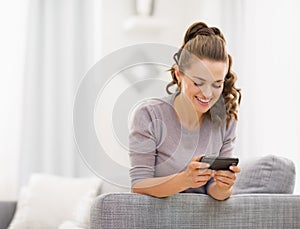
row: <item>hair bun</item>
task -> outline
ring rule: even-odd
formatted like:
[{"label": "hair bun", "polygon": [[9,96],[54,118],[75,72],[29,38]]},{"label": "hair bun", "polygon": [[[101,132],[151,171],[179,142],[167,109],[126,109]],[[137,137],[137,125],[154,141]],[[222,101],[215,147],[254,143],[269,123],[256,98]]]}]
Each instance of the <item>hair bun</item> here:
[{"label": "hair bun", "polygon": [[223,35],[219,29],[215,27],[208,27],[205,23],[201,22],[196,22],[190,26],[186,32],[184,39],[184,43],[186,43],[190,40],[194,38],[199,35],[206,36],[216,35],[219,36],[225,41],[225,39]]}]

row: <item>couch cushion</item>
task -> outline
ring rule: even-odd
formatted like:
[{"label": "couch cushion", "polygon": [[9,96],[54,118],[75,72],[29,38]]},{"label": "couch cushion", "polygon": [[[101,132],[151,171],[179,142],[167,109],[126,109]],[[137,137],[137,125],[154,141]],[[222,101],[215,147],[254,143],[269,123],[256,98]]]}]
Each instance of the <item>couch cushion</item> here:
[{"label": "couch cushion", "polygon": [[[8,229],[48,229],[57,228],[65,220],[71,220],[81,225],[89,222],[89,211],[83,214],[82,213],[79,219],[75,211],[80,208],[89,210],[93,200],[95,199],[98,189],[101,184],[101,180],[97,178],[72,178],[46,174],[33,174],[30,178],[28,185],[22,188],[18,201],[15,215]],[[93,196],[92,200],[88,199]],[[82,219],[85,215],[87,218]]]},{"label": "couch cushion", "polygon": [[248,161],[244,161],[240,164],[241,170],[240,174],[237,175],[237,179],[234,188],[233,194],[256,193],[276,193],[289,194],[293,193],[294,188],[295,184],[295,167],[294,163],[290,160],[286,158],[278,156],[272,155],[261,157]]}]

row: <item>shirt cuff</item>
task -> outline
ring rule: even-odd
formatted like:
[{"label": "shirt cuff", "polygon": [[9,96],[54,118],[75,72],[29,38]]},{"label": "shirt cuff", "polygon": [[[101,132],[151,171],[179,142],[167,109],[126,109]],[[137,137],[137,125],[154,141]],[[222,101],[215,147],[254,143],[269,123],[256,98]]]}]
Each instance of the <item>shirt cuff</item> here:
[{"label": "shirt cuff", "polygon": [[205,193],[208,194],[208,190],[212,183],[213,185],[214,181],[214,178],[212,178],[206,183],[205,188]]}]

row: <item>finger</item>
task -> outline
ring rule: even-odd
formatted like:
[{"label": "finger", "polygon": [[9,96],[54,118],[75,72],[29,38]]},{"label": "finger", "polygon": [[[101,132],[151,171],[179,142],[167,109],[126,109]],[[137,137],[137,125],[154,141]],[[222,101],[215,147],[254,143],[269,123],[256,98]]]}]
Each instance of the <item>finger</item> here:
[{"label": "finger", "polygon": [[[234,185],[236,178],[236,177],[235,173],[227,174],[229,173],[220,173],[222,174],[218,173],[220,174],[214,176],[214,180],[217,182],[221,182],[225,184],[230,186]],[[225,175],[230,175],[228,176]]]},{"label": "finger", "polygon": [[227,183],[220,181],[216,180],[218,181],[215,181],[217,186],[222,189],[229,189],[234,185],[231,185]]},{"label": "finger", "polygon": [[208,169],[210,165],[210,164],[202,162],[199,162],[198,166],[200,166],[198,168],[203,170],[204,169]]},{"label": "finger", "polygon": [[207,169],[209,166],[209,164],[205,163],[192,161],[189,165],[189,169],[194,170],[200,170]]},{"label": "finger", "polygon": [[201,155],[196,156],[191,160],[194,161],[199,162],[200,160],[204,155],[205,154],[201,154]]},{"label": "finger", "polygon": [[201,158],[205,156],[206,155],[202,154],[200,155],[195,157],[191,160],[199,163],[201,163],[197,165],[199,166],[198,169],[204,169],[209,168],[210,165],[208,163],[200,162]]},{"label": "finger", "polygon": [[228,177],[220,176],[215,176],[215,178],[214,176],[215,180],[220,181],[227,184],[233,184],[235,181],[234,177],[233,179]]},{"label": "finger", "polygon": [[203,176],[198,176],[194,178],[194,181],[197,182],[206,182],[212,177],[209,175],[201,175]]},{"label": "finger", "polygon": [[195,157],[193,157],[192,161],[199,162],[200,162],[201,158],[205,156],[206,155],[203,154],[199,155]]},{"label": "finger", "polygon": [[193,179],[193,184],[191,185],[199,187],[204,185],[211,179],[210,176],[200,176],[198,177]]},{"label": "finger", "polygon": [[227,177],[215,177],[215,182],[220,186],[226,187],[230,187],[234,185],[234,180],[226,178]]},{"label": "finger", "polygon": [[241,171],[239,166],[230,166],[230,170],[235,173],[239,173]]},{"label": "finger", "polygon": [[229,179],[235,180],[236,178],[236,174],[230,171],[225,171],[219,170],[221,171],[217,171],[215,174],[215,177],[225,177]]},{"label": "finger", "polygon": [[198,170],[202,167],[201,166],[200,162],[198,162],[192,161],[189,165],[189,169],[194,170]]},{"label": "finger", "polygon": [[196,173],[197,176],[207,176],[205,175],[211,176],[213,171],[209,169],[198,169]]}]

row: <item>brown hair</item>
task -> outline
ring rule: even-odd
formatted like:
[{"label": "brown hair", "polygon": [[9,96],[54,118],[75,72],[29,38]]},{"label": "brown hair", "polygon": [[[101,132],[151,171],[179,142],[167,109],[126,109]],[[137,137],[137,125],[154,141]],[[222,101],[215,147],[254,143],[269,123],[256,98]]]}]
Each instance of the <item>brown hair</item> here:
[{"label": "brown hair", "polygon": [[[236,88],[235,83],[238,77],[231,71],[232,63],[232,57],[227,53],[226,48],[226,43],[225,39],[223,35],[219,29],[215,27],[208,27],[204,22],[198,22],[191,25],[186,32],[183,43],[181,47],[177,53],[175,53],[173,57],[176,64],[179,67],[180,71],[188,67],[191,61],[189,60],[191,56],[186,54],[187,52],[192,54],[201,59],[207,59],[211,60],[216,61],[228,62],[228,71],[225,77],[224,86],[222,94],[226,109],[226,119],[228,125],[232,118],[236,120],[238,119],[237,112],[238,105],[240,104],[241,98],[241,94],[240,89]],[[177,91],[180,91],[180,86],[178,82],[177,78],[175,74],[175,67],[173,66],[170,70],[172,78],[172,81],[167,85],[166,90],[168,94],[172,94],[169,89],[172,85],[177,85]]]}]

